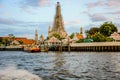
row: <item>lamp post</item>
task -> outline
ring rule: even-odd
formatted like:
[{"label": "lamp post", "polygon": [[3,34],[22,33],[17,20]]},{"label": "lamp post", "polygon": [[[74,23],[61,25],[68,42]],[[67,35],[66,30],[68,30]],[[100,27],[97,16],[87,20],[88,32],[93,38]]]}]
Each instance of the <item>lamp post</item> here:
[{"label": "lamp post", "polygon": [[62,50],[62,38],[61,40],[61,52]]},{"label": "lamp post", "polygon": [[68,38],[68,50],[70,53],[70,48],[69,37]]}]

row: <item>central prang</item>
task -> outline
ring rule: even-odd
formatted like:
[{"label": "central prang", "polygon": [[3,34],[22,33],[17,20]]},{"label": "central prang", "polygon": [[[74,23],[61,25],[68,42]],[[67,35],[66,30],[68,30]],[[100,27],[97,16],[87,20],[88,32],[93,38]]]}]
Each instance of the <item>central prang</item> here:
[{"label": "central prang", "polygon": [[49,25],[48,33],[48,37],[51,37],[55,34],[59,34],[61,38],[65,38],[67,35],[66,31],[64,30],[64,26],[63,22],[64,24],[61,14],[61,9],[60,4],[61,3],[57,2],[56,12],[54,20],[54,23],[52,29],[51,28]]}]

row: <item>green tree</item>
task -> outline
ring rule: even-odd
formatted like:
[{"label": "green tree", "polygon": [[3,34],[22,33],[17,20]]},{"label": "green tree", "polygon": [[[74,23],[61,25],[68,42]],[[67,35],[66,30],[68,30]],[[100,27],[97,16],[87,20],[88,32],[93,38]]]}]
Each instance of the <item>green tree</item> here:
[{"label": "green tree", "polygon": [[23,44],[23,41],[19,40],[18,42],[21,44]]},{"label": "green tree", "polygon": [[46,40],[49,40],[49,37],[47,37]]},{"label": "green tree", "polygon": [[3,41],[1,37],[0,38],[0,47],[2,43],[2,41]]},{"label": "green tree", "polygon": [[69,36],[72,40],[74,36],[74,33],[73,33]]},{"label": "green tree", "polygon": [[97,27],[94,27],[90,28],[90,29],[85,31],[85,32],[87,35],[87,37],[91,37],[92,36],[96,33],[99,32],[99,28]]},{"label": "green tree", "polygon": [[9,40],[7,39],[3,39],[2,43],[6,46],[9,45]]},{"label": "green tree", "polygon": [[2,38],[0,36],[0,42],[2,42]]},{"label": "green tree", "polygon": [[100,33],[104,35],[105,36],[109,36],[113,33],[118,31],[116,26],[111,22],[107,22],[103,23],[100,27]]},{"label": "green tree", "polygon": [[8,38],[8,43],[10,46],[10,43],[14,40],[15,36],[12,34],[8,34],[9,40]]},{"label": "green tree", "polygon": [[109,37],[107,37],[106,40],[106,42],[110,42],[114,41],[114,39]]},{"label": "green tree", "polygon": [[9,39],[10,38],[14,38],[15,36],[12,34],[8,34]]},{"label": "green tree", "polygon": [[76,43],[80,43],[84,42],[84,39],[78,39],[80,40],[76,41]]},{"label": "green tree", "polygon": [[55,33],[54,35],[53,33],[53,36],[60,40],[61,38],[59,34]]},{"label": "green tree", "polygon": [[102,42],[106,41],[106,37],[99,32],[97,33],[95,33],[93,37],[93,41],[96,42]]}]

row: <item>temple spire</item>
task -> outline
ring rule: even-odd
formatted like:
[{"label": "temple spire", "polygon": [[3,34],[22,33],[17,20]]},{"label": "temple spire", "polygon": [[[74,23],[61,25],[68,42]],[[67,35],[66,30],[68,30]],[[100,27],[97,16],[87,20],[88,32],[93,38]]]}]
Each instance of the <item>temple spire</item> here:
[{"label": "temple spire", "polygon": [[61,7],[59,2],[57,2],[56,13],[56,17],[59,16],[61,16],[61,8],[59,7]]},{"label": "temple spire", "polygon": [[54,23],[51,31],[48,36],[50,37],[54,34],[57,33],[55,34],[60,34],[61,37],[64,38],[68,35],[67,34],[64,29],[64,26],[61,13],[61,7],[59,2],[57,2],[56,11],[55,18],[54,19]]},{"label": "temple spire", "polygon": [[48,30],[48,34],[51,30],[51,27],[49,25]]},{"label": "temple spire", "polygon": [[82,28],[81,26],[80,30],[80,34],[82,34],[83,33]]},{"label": "temple spire", "polygon": [[38,32],[36,28],[35,33],[35,44],[38,44]]}]

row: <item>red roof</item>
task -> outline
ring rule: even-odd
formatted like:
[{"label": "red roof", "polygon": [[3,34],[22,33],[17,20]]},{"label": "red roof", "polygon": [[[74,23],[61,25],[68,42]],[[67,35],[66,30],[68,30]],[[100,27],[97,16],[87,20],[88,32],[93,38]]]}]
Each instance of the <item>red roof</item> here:
[{"label": "red roof", "polygon": [[78,34],[76,35],[78,39],[83,39],[83,35],[82,34]]},{"label": "red roof", "polygon": [[24,45],[25,43],[27,45],[28,44],[32,44],[36,41],[32,40],[34,39],[30,39],[19,37],[13,39],[15,40],[22,41]]},{"label": "red roof", "polygon": [[[16,37],[12,39],[14,39],[15,40],[24,42],[22,43],[26,45],[28,44],[32,44],[36,42],[32,39],[28,39],[24,37]],[[7,39],[10,37],[0,37],[0,38]]]}]

